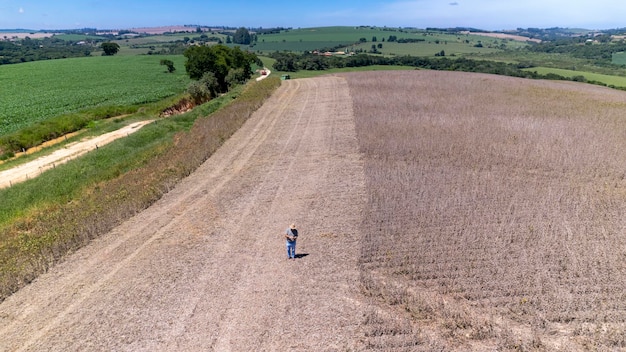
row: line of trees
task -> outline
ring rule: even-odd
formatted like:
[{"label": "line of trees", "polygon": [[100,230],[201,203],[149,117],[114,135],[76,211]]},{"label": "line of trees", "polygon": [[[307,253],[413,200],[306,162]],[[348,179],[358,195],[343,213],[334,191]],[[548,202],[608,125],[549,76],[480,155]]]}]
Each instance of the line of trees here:
[{"label": "line of trees", "polygon": [[39,39],[32,39],[27,37],[23,39],[15,41],[0,41],[0,64],[13,64],[33,61],[54,59],[89,56],[96,49],[92,45],[86,44],[82,45],[52,37]]},{"label": "line of trees", "polygon": [[[566,77],[552,73],[542,75],[535,71],[525,70],[533,66],[522,64],[508,63],[486,60],[474,60],[465,58],[429,57],[398,56],[394,57],[386,57],[375,55],[361,54],[345,57],[334,56],[330,57],[315,55],[308,53],[300,55],[292,53],[284,53],[276,52],[270,56],[276,60],[272,67],[278,71],[295,72],[301,70],[323,70],[335,68],[354,67],[361,67],[377,65],[386,65],[409,66],[423,69],[470,72],[476,72],[494,74],[525,78],[578,81],[607,86],[604,83],[586,79],[582,76]],[[609,86],[613,88],[626,90],[626,87]]]},{"label": "line of trees", "polygon": [[360,67],[376,65],[397,65],[436,70],[445,70],[475,72],[494,73],[512,76],[533,78],[538,74],[521,69],[529,67],[520,65],[486,60],[474,60],[462,58],[449,59],[444,57],[439,56],[435,58],[406,56],[386,57],[374,55],[361,54],[345,57],[334,56],[330,57],[308,54],[299,55],[291,53],[284,53],[276,52],[270,56],[276,60],[272,68],[281,71],[294,72],[300,70],[322,70],[334,68],[355,67]]},{"label": "line of trees", "polygon": [[585,59],[593,61],[594,64],[604,65],[611,64],[613,53],[622,52],[626,51],[626,43],[620,43],[604,44],[600,45],[590,42],[587,44],[585,38],[570,38],[568,39],[560,39],[555,41],[538,43],[530,46],[527,50],[534,52],[540,52],[554,54],[567,54],[577,58]]}]

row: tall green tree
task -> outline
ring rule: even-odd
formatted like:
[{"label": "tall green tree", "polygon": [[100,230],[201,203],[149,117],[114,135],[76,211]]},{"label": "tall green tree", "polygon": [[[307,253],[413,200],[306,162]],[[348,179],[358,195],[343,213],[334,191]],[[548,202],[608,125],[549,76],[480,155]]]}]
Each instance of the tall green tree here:
[{"label": "tall green tree", "polygon": [[114,55],[119,51],[120,47],[117,43],[107,42],[101,44],[101,48],[103,49],[105,57],[106,56],[110,56]]},{"label": "tall green tree", "polygon": [[248,45],[251,43],[251,36],[249,32],[246,28],[242,27],[241,27],[236,30],[236,31],[233,37],[233,43],[237,44],[241,44]]},{"label": "tall green tree", "polygon": [[254,54],[242,51],[237,47],[232,49],[224,45],[219,44],[211,46],[194,46],[187,49],[184,54],[187,59],[185,67],[190,78],[197,80],[201,79],[205,73],[210,72],[213,74],[218,83],[218,88],[220,92],[224,92],[228,90],[228,83],[226,78],[231,70],[240,70],[237,77],[244,77],[248,80],[252,74],[251,64],[261,62]]},{"label": "tall green tree", "polygon": [[161,59],[163,60],[160,60],[160,65],[166,65],[169,73],[172,73],[176,70],[175,69],[173,61],[165,59]]}]

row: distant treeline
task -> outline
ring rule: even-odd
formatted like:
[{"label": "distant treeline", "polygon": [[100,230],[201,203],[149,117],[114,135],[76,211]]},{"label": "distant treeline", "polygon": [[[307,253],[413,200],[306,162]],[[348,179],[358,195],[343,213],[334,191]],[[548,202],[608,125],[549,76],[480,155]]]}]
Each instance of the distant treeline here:
[{"label": "distant treeline", "polygon": [[434,58],[407,56],[386,57],[374,55],[360,54],[342,57],[338,56],[324,56],[309,54],[298,55],[293,53],[277,52],[271,55],[277,61],[273,64],[273,68],[279,71],[295,72],[301,70],[325,70],[334,68],[355,67],[361,67],[377,65],[387,65],[408,66],[425,69],[459,71],[493,73],[512,76],[534,78],[535,73],[531,72],[525,71],[521,65],[485,60],[474,60],[462,58],[457,58],[451,59],[443,57]]},{"label": "distant treeline", "polygon": [[277,27],[273,28],[266,28],[250,29],[257,34],[261,35],[272,34],[277,34],[283,31],[288,31],[289,29],[290,28],[280,27]]},{"label": "distant treeline", "polygon": [[89,44],[79,44],[55,38],[32,39],[27,37],[23,39],[15,41],[0,41],[0,64],[12,64],[33,61],[55,59],[75,57],[90,56],[92,51],[97,48]]},{"label": "distant treeline", "polygon": [[387,40],[388,42],[407,43],[413,43],[424,42],[425,40],[426,39],[420,38],[402,38],[398,39],[397,36],[394,35],[390,35]]},{"label": "distant treeline", "polygon": [[561,39],[553,41],[530,45],[527,50],[535,52],[541,52],[553,54],[568,54],[576,58],[591,60],[595,65],[604,65],[611,64],[613,54],[626,51],[626,43],[613,43],[595,44],[593,43],[608,39],[605,37],[598,37],[588,41],[584,38],[580,39],[576,38],[566,39]]},{"label": "distant treeline", "polygon": [[[577,81],[607,86],[601,82],[587,80],[582,76],[566,77],[551,73],[543,75],[528,69],[533,67],[528,65],[484,60],[475,60],[464,58],[430,57],[418,57],[408,56],[386,57],[364,54],[359,54],[345,57],[335,56],[324,56],[309,54],[298,55],[293,53],[283,53],[277,52],[271,55],[276,60],[272,67],[278,71],[295,72],[301,70],[324,70],[336,68],[357,67],[363,67],[377,65],[384,65],[407,66],[423,69],[453,71],[476,72],[503,75],[524,78]],[[626,87],[609,86],[617,89],[626,90]]]}]

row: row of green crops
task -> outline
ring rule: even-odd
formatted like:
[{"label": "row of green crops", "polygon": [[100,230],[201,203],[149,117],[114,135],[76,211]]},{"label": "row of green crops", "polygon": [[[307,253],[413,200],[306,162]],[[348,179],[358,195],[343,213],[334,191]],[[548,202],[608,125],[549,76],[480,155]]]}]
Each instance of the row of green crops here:
[{"label": "row of green crops", "polygon": [[[185,71],[184,64],[185,60],[184,56],[103,56],[32,62],[20,64],[0,66],[0,81],[2,85],[2,94],[0,94],[0,135],[13,132],[39,121],[43,121],[56,116],[104,106],[126,106],[154,102],[183,92],[190,81]],[[162,59],[173,60],[176,71],[170,74],[165,66],[159,64]]]}]

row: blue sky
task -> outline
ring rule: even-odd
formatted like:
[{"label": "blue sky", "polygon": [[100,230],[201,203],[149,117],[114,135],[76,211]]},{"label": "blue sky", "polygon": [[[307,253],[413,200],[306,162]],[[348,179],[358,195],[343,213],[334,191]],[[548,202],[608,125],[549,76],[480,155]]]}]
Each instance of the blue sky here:
[{"label": "blue sky", "polygon": [[67,29],[89,27],[104,29],[119,29],[167,25],[214,25],[254,27],[306,27],[340,25],[367,25],[397,27],[472,27],[490,30],[498,30],[533,27],[561,27],[598,29],[621,28],[626,27],[626,1],[622,0],[449,0],[289,0],[250,1],[234,0],[124,0],[0,0],[0,29]]}]

